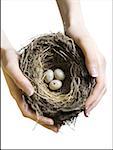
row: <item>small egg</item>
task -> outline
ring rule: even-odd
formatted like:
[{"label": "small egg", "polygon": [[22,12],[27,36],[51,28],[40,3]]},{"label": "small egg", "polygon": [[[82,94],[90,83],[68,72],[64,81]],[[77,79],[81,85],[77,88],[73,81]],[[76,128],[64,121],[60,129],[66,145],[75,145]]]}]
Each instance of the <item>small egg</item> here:
[{"label": "small egg", "polygon": [[65,79],[65,75],[63,71],[60,69],[55,69],[54,74],[56,79],[59,80],[64,80]]},{"label": "small egg", "polygon": [[54,72],[50,69],[46,71],[45,74],[45,78],[44,79],[46,83],[47,83],[51,82],[54,78]]},{"label": "small egg", "polygon": [[61,88],[62,86],[62,82],[59,80],[52,80],[49,84],[49,88],[52,90],[57,90]]}]

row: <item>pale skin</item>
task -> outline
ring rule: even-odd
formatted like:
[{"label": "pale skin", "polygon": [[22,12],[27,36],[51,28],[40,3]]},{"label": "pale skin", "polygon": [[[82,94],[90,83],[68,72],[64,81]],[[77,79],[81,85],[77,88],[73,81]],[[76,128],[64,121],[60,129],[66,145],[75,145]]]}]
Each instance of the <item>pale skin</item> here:
[{"label": "pale skin", "polygon": [[[73,39],[81,48],[85,56],[85,60],[87,68],[91,76],[96,77],[96,81],[97,83],[92,94],[88,98],[85,104],[85,108],[84,115],[87,117],[92,109],[97,105],[103,96],[106,91],[105,78],[105,68],[106,64],[105,60],[103,56],[99,51],[97,46],[93,39],[87,30],[85,26],[85,25],[82,14],[80,4],[80,0],[56,0],[57,3],[59,8],[62,19],[63,20],[65,33]],[[54,126],[54,122],[51,118],[47,118],[43,116],[40,116],[31,110],[25,102],[22,97],[22,90],[30,96],[34,93],[34,91],[33,87],[30,82],[22,73],[19,67],[18,60],[18,55],[17,53],[11,44],[3,31],[2,30],[1,43],[1,53],[2,67],[4,74],[6,80],[11,94],[14,99],[16,100],[17,104],[21,111],[24,117],[30,118],[43,126],[55,132],[58,132],[60,127],[58,127]]]}]

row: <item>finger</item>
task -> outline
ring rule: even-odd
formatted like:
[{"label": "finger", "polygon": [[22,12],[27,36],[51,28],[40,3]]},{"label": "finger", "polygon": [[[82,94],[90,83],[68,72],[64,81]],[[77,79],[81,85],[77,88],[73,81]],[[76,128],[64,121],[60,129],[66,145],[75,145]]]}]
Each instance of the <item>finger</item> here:
[{"label": "finger", "polygon": [[[3,63],[5,67],[5,72],[6,70],[8,74],[13,80],[20,89],[21,89],[30,96],[34,93],[34,89],[32,85],[28,79],[24,76],[19,67],[17,53],[16,55],[15,51],[14,51],[8,50],[10,51],[5,51],[3,57]],[[11,59],[12,58],[14,59]]]},{"label": "finger", "polygon": [[[25,110],[22,110],[25,117],[29,118],[35,121],[44,127],[46,127],[46,128],[51,130],[55,132],[58,132],[59,129],[57,129],[59,128],[53,125],[50,125],[50,122],[47,122],[43,120],[45,119],[40,119],[40,116],[37,120],[37,116],[35,112],[30,109],[29,110],[29,106],[27,110],[26,108],[26,112]],[[48,119],[49,118],[43,117],[44,118]],[[41,115],[41,117],[42,117],[42,116]]]},{"label": "finger", "polygon": [[[37,116],[35,112],[29,108],[28,104],[24,101],[23,100],[22,98],[19,100],[18,101],[18,105],[24,117],[25,117],[29,118],[38,123],[44,127],[46,127],[46,128],[51,130],[55,132],[58,132],[58,127],[57,127],[53,125],[49,125],[49,122],[47,125],[46,122],[42,121],[44,120],[38,119],[37,120]],[[21,101],[21,103],[19,103],[19,101]]]},{"label": "finger", "polygon": [[[58,132],[58,128],[56,126],[52,125],[48,124],[50,123],[46,124],[47,122],[42,121],[44,120],[38,119],[37,120],[37,116],[35,112],[29,108],[28,104],[24,101],[21,99],[22,103],[18,103],[18,105],[24,117],[25,117],[29,118],[38,123],[44,127],[46,127],[46,128],[51,130],[55,132]],[[18,102],[20,101],[19,99]]]},{"label": "finger", "polygon": [[27,105],[25,102],[24,100],[23,102],[22,93],[22,92],[17,86],[12,79],[4,70],[3,68],[3,72],[8,86],[11,94],[14,99],[16,100],[17,104],[19,107],[23,115],[24,111],[26,111],[28,106]]},{"label": "finger", "polygon": [[[31,107],[28,106],[27,109],[28,113],[29,113],[33,114],[31,113],[35,114],[35,120],[36,120],[43,123],[43,124],[50,125],[54,125],[54,123],[53,119],[43,116],[40,116],[38,112],[34,112]],[[24,101],[26,104],[25,100]],[[23,98],[24,98],[24,97],[23,96]]]},{"label": "finger", "polygon": [[28,79],[24,76],[18,66],[14,66],[16,67],[11,68],[13,67],[9,68],[9,70],[8,71],[10,76],[14,81],[18,87],[24,91],[28,96],[30,96],[34,93],[34,89],[32,85]]},{"label": "finger", "polygon": [[[98,66],[97,62],[95,58],[93,58],[92,54],[89,53],[88,56],[86,53],[85,60],[86,66],[90,75],[93,77],[98,77]],[[96,56],[95,55],[95,57],[96,57]]]},{"label": "finger", "polygon": [[[57,127],[53,125],[50,125],[52,124],[48,121],[47,120],[51,120],[54,121],[51,119],[47,118],[42,116],[37,119],[37,115],[36,115],[35,111],[34,111],[30,108],[29,108],[28,104],[24,101],[23,100],[21,97],[21,102],[23,103],[18,103],[20,109],[24,117],[26,117],[32,119],[34,121],[35,121],[41,125],[55,132],[58,132],[58,127]],[[46,118],[46,120],[45,122],[44,120]],[[18,102],[20,101],[19,99]],[[43,117],[44,119],[42,119]]]},{"label": "finger", "polygon": [[105,87],[99,96],[98,99],[90,104],[89,108],[84,110],[84,113],[85,117],[88,117],[90,113],[90,112],[93,108],[97,106],[97,104],[98,104],[105,93],[106,92],[106,88]]},{"label": "finger", "polygon": [[50,125],[54,125],[54,121],[51,119],[43,116],[37,115],[37,120],[43,122],[45,124]]},{"label": "finger", "polygon": [[105,93],[106,92],[106,88],[105,87],[99,96],[98,99],[91,104],[88,110],[86,110],[86,114],[89,114],[92,109],[98,105],[96,104],[98,104]]},{"label": "finger", "polygon": [[[58,130],[58,128],[52,124],[54,124],[54,123],[52,119],[41,116],[38,115],[38,119],[36,114],[35,111],[32,110],[25,101],[25,99],[24,101],[22,97],[21,96],[19,100],[17,100],[17,102],[19,107],[24,117],[26,117],[32,119],[34,121],[35,121],[45,127],[54,131],[55,132],[59,131]],[[51,119],[51,123],[50,121]]]},{"label": "finger", "polygon": [[96,50],[93,49],[93,52],[91,49],[91,45],[90,44],[86,44],[86,46],[85,44],[83,48],[85,49],[83,51],[84,53],[86,66],[90,75],[93,77],[98,77],[99,73],[99,68],[98,63],[97,59],[98,61],[97,57]]},{"label": "finger", "polygon": [[59,127],[54,126],[50,125],[48,125],[38,122],[38,123],[44,127],[53,131],[57,133],[59,131]]},{"label": "finger", "polygon": [[[103,93],[106,88],[105,85],[104,77],[101,76],[97,78],[97,83],[92,94],[89,96],[85,104],[85,113],[86,111],[85,115],[86,117],[87,115],[86,114],[88,114],[90,109],[92,110],[90,107],[94,108],[92,106],[93,102],[94,104],[97,100],[101,100],[100,99],[103,95],[105,93]],[[96,104],[95,105],[96,107]]]},{"label": "finger", "polygon": [[83,53],[84,53],[86,66],[88,70],[88,71],[92,77],[98,77],[99,72],[99,68],[97,59],[97,55],[96,51],[97,53],[97,49],[96,45],[92,39],[93,38],[84,38],[83,40],[82,38],[79,44],[82,49]]},{"label": "finger", "polygon": [[[8,86],[10,92],[12,96],[15,100],[17,100],[21,99],[22,92],[16,85],[9,75],[4,71],[4,67],[3,70],[3,72]],[[21,102],[21,101],[20,100],[20,102]]]}]

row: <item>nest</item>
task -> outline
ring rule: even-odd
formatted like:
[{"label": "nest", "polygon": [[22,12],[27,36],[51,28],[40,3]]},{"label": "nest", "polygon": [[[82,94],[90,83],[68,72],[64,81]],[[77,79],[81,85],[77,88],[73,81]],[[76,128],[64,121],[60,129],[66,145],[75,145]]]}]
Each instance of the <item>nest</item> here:
[{"label": "nest", "polygon": [[[55,123],[55,125],[61,125],[65,124],[66,121],[71,121],[76,118],[77,118],[78,114],[84,110],[85,101],[92,92],[96,82],[95,78],[91,77],[89,74],[87,69],[85,65],[85,61],[84,56],[81,50],[78,46],[72,39],[67,36],[62,34],[63,33],[57,33],[53,34],[54,33],[34,38],[29,44],[21,49],[21,52],[19,62],[20,68],[25,76],[30,80],[35,90],[35,93],[31,96],[27,96],[24,92],[24,98],[25,100],[33,110],[39,113],[39,114],[53,119]],[[47,85],[44,81],[44,72],[50,69],[55,70],[53,69],[60,68],[64,71],[65,75],[65,78],[63,82],[63,86],[59,90],[55,91],[50,90]]]}]

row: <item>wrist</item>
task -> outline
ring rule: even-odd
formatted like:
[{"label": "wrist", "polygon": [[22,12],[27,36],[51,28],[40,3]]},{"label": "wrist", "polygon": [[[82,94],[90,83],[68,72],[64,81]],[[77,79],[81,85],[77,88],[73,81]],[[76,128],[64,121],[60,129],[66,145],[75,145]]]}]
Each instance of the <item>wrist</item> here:
[{"label": "wrist", "polygon": [[76,24],[69,24],[71,25],[67,27],[66,25],[64,28],[64,30],[67,35],[74,38],[76,40],[78,40],[89,37],[90,35],[86,27],[84,26],[86,25]]},{"label": "wrist", "polygon": [[1,51],[6,50],[14,49],[7,37],[3,30],[1,32]]}]

